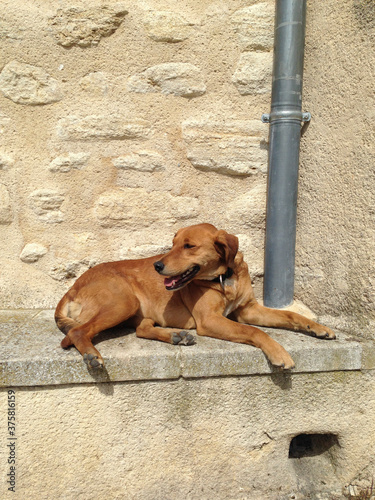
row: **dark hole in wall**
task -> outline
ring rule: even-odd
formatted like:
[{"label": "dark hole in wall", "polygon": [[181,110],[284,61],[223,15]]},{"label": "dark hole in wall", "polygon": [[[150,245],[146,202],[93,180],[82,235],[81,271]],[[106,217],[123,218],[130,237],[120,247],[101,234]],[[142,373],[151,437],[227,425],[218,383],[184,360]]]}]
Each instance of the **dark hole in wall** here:
[{"label": "dark hole in wall", "polygon": [[301,458],[305,457],[321,455],[329,450],[334,446],[339,444],[337,436],[333,434],[299,434],[292,439],[290,443],[289,452],[289,458]]}]

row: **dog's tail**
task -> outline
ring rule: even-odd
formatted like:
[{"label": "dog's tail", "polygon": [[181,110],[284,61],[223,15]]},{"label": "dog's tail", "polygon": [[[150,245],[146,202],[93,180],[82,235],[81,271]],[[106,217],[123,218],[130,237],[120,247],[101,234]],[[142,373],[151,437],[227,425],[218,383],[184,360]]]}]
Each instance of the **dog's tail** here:
[{"label": "dog's tail", "polygon": [[70,330],[80,324],[73,316],[78,316],[81,308],[80,304],[73,302],[76,294],[73,290],[70,290],[60,301],[56,309],[55,314],[55,321],[58,327],[66,336],[61,342],[61,346],[64,348],[68,347],[73,344],[70,339],[68,334]]}]

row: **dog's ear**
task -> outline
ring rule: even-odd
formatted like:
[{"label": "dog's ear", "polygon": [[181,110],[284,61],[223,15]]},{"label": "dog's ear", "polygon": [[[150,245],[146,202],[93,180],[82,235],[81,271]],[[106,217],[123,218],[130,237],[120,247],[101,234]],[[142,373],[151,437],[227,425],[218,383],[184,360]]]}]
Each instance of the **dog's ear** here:
[{"label": "dog's ear", "polygon": [[234,260],[236,255],[238,251],[238,239],[236,236],[229,234],[223,230],[219,230],[216,234],[214,244],[216,249],[218,253],[222,258],[225,262],[228,267],[232,268],[234,264]]}]

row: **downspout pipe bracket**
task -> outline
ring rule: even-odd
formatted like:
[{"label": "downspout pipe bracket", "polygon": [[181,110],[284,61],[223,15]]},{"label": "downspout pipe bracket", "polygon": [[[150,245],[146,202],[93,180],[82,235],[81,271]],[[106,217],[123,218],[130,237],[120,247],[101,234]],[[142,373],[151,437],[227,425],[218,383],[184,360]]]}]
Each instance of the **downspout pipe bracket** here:
[{"label": "downspout pipe bracket", "polygon": [[270,123],[270,124],[281,121],[297,121],[301,123],[305,123],[311,120],[311,112],[303,112],[295,110],[280,110],[278,111],[274,111],[270,113],[266,113],[262,114],[261,119],[262,123]]}]

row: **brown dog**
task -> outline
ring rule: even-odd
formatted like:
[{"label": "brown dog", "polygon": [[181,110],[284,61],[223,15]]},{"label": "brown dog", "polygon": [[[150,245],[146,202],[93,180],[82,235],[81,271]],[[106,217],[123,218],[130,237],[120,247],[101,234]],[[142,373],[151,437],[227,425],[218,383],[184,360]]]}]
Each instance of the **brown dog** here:
[{"label": "brown dog", "polygon": [[196,329],[198,334],[260,347],[272,364],[285,369],[292,369],[295,363],[284,348],[263,331],[249,324],[298,330],[320,338],[334,339],[335,335],[330,329],[295,313],[267,308],[258,304],[254,296],[247,265],[238,249],[238,238],[208,224],[201,224],[178,230],[174,238],[172,249],[166,254],[149,258],[100,264],[86,271],[75,283],[58,304],[55,315],[56,324],[66,335],[61,344],[64,349],[74,344],[90,368],[103,366],[103,359],[91,341],[95,334],[124,322],[129,326],[136,327],[136,336],[181,345],[194,344],[194,337],[182,329]]}]

